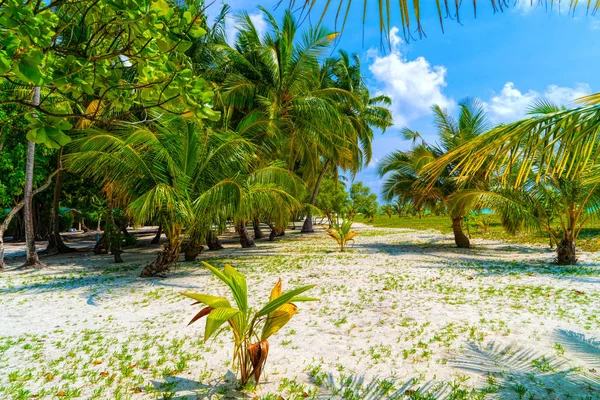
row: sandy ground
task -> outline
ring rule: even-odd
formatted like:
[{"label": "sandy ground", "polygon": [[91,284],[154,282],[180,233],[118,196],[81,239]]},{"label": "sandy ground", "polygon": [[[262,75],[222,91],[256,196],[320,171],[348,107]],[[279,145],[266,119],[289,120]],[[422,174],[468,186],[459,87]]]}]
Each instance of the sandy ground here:
[{"label": "sandy ground", "polygon": [[114,264],[111,257],[82,252],[45,258],[50,268],[37,271],[10,271],[0,275],[0,399],[56,398],[137,399],[201,399],[226,398],[289,399],[426,399],[433,398],[466,399],[600,399],[600,254],[582,254],[578,267],[560,267],[549,264],[554,254],[545,248],[475,240],[473,250],[453,249],[451,237],[434,232],[371,228],[357,225],[359,233],[355,245],[342,254],[322,231],[305,237],[290,231],[283,240],[259,242],[257,249],[245,250],[231,242],[223,251],[202,253],[200,258],[217,266],[230,263],[247,276],[251,303],[257,307],[267,300],[272,285],[281,277],[285,289],[317,282],[311,294],[320,298],[320,302],[299,304],[300,313],[272,339],[263,382],[255,391],[238,392],[232,386],[230,331],[206,343],[202,342],[203,322],[187,327],[187,323],[197,308],[177,293],[187,291],[227,296],[225,287],[198,262],[180,264],[167,278],[143,279],[137,277],[142,267],[154,258],[159,246],[147,246],[126,250],[123,264]]}]

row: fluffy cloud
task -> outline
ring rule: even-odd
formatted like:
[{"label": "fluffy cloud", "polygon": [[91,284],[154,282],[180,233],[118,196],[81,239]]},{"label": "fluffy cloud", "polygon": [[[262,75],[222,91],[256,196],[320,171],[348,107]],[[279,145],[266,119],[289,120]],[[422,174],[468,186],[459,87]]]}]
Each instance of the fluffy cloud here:
[{"label": "fluffy cloud", "polygon": [[393,104],[391,109],[396,127],[403,127],[410,121],[429,114],[432,105],[437,104],[444,108],[450,108],[454,107],[454,101],[444,95],[443,90],[446,85],[446,68],[442,66],[433,66],[423,57],[419,57],[413,60],[409,60],[402,54],[401,49],[402,40],[398,35],[398,28],[394,27],[390,33],[390,41],[392,45],[392,50],[389,54],[380,56],[374,51],[370,52],[371,63],[369,69],[376,82],[378,93],[388,95],[392,100]]},{"label": "fluffy cloud", "polygon": [[524,117],[533,101],[539,98],[544,98],[558,105],[569,105],[574,99],[592,93],[588,84],[577,84],[574,88],[564,87],[560,87],[556,85],[549,85],[542,94],[531,89],[525,93],[516,88],[513,82],[507,82],[498,94],[493,94],[489,101],[483,103],[493,123],[502,123],[511,122]]}]

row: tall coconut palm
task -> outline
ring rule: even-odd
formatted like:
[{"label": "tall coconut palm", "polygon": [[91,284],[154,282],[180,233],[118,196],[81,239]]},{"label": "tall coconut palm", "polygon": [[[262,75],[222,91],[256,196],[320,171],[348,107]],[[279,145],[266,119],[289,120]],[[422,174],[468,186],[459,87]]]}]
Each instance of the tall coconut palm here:
[{"label": "tall coconut palm", "polygon": [[[372,142],[374,135],[373,129],[385,130],[392,125],[392,116],[387,106],[391,105],[391,99],[383,95],[372,97],[363,79],[359,55],[355,54],[350,55],[344,51],[339,51],[339,57],[327,59],[323,64],[321,70],[321,86],[338,88],[352,94],[357,101],[339,101],[338,105],[341,113],[340,117],[345,124],[345,140],[342,145],[322,153],[322,166],[317,178],[312,185],[313,189],[310,204],[314,206],[318,195],[320,185],[325,174],[330,171],[336,176],[339,169],[350,172],[353,177],[362,167],[370,162],[372,157]],[[302,229],[304,233],[313,232],[311,208],[309,210]],[[341,147],[347,152],[340,152]]]},{"label": "tall coconut palm", "polygon": [[[432,108],[434,115],[434,125],[437,131],[439,142],[435,144],[430,144],[423,140],[418,132],[407,129],[403,130],[404,139],[413,140],[413,148],[409,151],[397,151],[390,154],[381,161],[378,167],[380,176],[386,177],[383,187],[383,196],[388,201],[392,201],[396,196],[411,200],[418,210],[426,203],[432,205],[437,202],[448,203],[452,194],[461,189],[456,183],[456,177],[461,172],[453,164],[449,164],[446,168],[438,170],[436,175],[431,177],[431,185],[421,185],[424,178],[423,172],[426,167],[461,145],[468,142],[484,133],[489,127],[483,106],[477,99],[466,99],[459,104],[459,112],[458,119],[454,119],[449,113],[438,106]],[[459,202],[455,201],[449,208],[455,242],[458,248],[470,248],[470,240],[462,231],[462,221],[468,210],[468,201]],[[421,144],[415,143],[420,138]]]},{"label": "tall coconut palm", "polygon": [[485,174],[488,181],[494,182],[486,190],[476,189],[465,190],[455,197],[463,199],[475,199],[483,206],[491,207],[500,213],[502,223],[509,232],[536,229],[546,231],[557,248],[557,263],[562,264],[573,264],[577,262],[575,242],[579,233],[589,218],[600,211],[600,166],[597,161],[600,154],[598,130],[600,115],[597,104],[566,111],[546,101],[535,103],[530,112],[531,117],[508,125],[499,127],[460,146],[427,167],[425,175],[432,178],[451,164],[462,182],[468,182],[475,171],[481,171],[481,165],[486,165]]},{"label": "tall coconut palm", "polygon": [[[352,119],[353,115],[346,111],[361,110],[360,98],[355,94],[338,86],[334,74],[334,61],[324,59],[325,52],[337,35],[324,29],[309,29],[300,37],[297,22],[287,10],[280,25],[271,14],[263,10],[270,29],[261,37],[249,15],[242,13],[238,18],[239,33],[233,47],[214,44],[213,48],[222,52],[222,70],[226,72],[226,78],[220,83],[222,92],[216,105],[223,108],[225,128],[233,127],[242,135],[256,143],[258,150],[258,158],[264,166],[275,160],[283,162],[285,168],[299,175],[311,187],[312,195],[310,203],[314,204],[319,184],[325,174],[338,166],[344,169],[357,169],[362,163],[364,150],[369,158],[371,138],[367,129]],[[369,148],[360,148],[366,142]],[[376,107],[375,101],[370,107]],[[303,231],[312,231],[311,227]]]}]

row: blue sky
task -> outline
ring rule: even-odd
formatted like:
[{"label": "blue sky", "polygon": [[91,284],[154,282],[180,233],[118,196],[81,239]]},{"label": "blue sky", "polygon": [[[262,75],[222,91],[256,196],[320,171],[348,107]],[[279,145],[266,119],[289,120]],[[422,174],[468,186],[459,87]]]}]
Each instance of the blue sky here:
[{"label": "blue sky", "polygon": [[[399,137],[398,130],[406,125],[434,141],[435,135],[432,129],[430,107],[434,104],[439,104],[453,111],[460,100],[466,97],[477,97],[483,101],[493,122],[508,122],[523,117],[528,105],[537,97],[543,97],[567,105],[576,97],[600,90],[600,74],[596,73],[600,60],[600,54],[594,46],[600,42],[600,17],[586,16],[583,7],[570,17],[566,8],[547,13],[543,8],[530,6],[530,2],[521,0],[517,5],[502,13],[494,14],[487,1],[478,1],[477,18],[473,18],[472,8],[469,1],[465,1],[461,13],[461,25],[450,19],[444,19],[445,34],[441,32],[433,0],[422,10],[423,22],[427,37],[406,42],[393,28],[391,36],[392,49],[381,50],[376,3],[372,0],[366,27],[362,26],[362,2],[354,2],[346,28],[337,48],[361,55],[363,72],[373,94],[384,93],[392,97],[395,126],[382,134],[377,134],[374,144],[374,161],[356,176],[356,180],[362,180],[379,195],[381,181],[375,171],[376,162],[392,150],[409,148],[410,144]],[[249,1],[235,0],[228,2],[234,10],[246,9],[252,16],[258,27],[266,27],[257,8],[259,3],[279,17],[283,8],[274,10],[275,1]],[[326,25],[334,30],[334,15],[325,20]],[[235,22],[231,20],[228,29],[233,37],[235,31]],[[219,7],[216,3],[212,7],[216,12]]]}]

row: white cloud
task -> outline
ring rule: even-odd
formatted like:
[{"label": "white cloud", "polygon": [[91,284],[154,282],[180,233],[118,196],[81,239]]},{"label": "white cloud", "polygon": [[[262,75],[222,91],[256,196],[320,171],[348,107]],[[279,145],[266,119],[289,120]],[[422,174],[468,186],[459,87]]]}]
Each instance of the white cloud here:
[{"label": "white cloud", "polygon": [[[226,29],[226,35],[227,41],[230,45],[234,45],[238,30],[236,18],[231,16],[227,16],[225,21]],[[249,16],[255,27],[260,37],[262,37],[267,31],[267,23],[262,13],[260,12],[256,12],[254,13],[250,13]]]},{"label": "white cloud", "polygon": [[393,27],[390,33],[390,41],[392,45],[392,52],[386,55],[380,56],[373,49],[368,52],[371,62],[369,69],[377,83],[378,93],[390,96],[393,103],[391,107],[395,125],[399,127],[405,126],[408,122],[431,113],[430,109],[432,105],[437,104],[444,108],[452,108],[455,104],[453,100],[444,95],[443,90],[446,85],[446,68],[442,66],[432,66],[426,58],[420,57],[413,60],[408,60],[401,51],[402,40],[398,35],[398,27]]},{"label": "white cloud", "polygon": [[495,123],[505,123],[514,121],[524,117],[533,101],[539,98],[544,98],[558,105],[568,106],[575,99],[592,92],[588,84],[577,84],[573,88],[554,85],[548,85],[542,94],[531,89],[525,93],[516,88],[513,82],[507,82],[498,94],[492,94],[492,97],[484,105],[492,122]]}]

